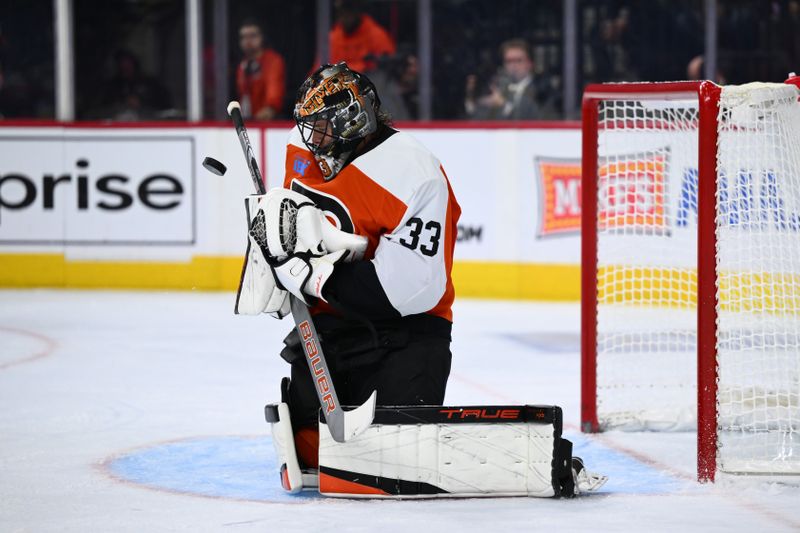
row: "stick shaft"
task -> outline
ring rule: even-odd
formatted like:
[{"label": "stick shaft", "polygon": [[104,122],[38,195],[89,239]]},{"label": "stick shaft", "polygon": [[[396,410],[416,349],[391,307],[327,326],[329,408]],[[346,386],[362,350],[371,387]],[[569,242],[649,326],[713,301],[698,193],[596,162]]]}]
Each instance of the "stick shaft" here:
[{"label": "stick shaft", "polygon": [[257,194],[265,194],[266,190],[263,178],[259,169],[249,138],[240,109],[238,106],[229,106],[229,112],[237,133]]},{"label": "stick shaft", "polygon": [[[296,328],[300,336],[305,358],[312,376],[315,382],[315,389],[329,429],[334,439],[338,442],[344,442],[346,438],[345,433],[345,414],[339,402],[318,335],[307,306],[295,296],[290,294],[290,305]],[[234,124],[257,194],[265,194],[266,190],[249,138],[239,106],[232,103],[227,109]]]}]

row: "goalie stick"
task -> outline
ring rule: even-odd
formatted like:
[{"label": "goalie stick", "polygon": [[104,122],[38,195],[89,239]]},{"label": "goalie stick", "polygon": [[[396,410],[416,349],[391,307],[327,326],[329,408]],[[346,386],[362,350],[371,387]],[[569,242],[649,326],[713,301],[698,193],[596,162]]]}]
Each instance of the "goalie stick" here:
[{"label": "goalie stick", "polygon": [[[363,432],[372,422],[374,416],[376,400],[376,391],[373,392],[364,404],[350,411],[344,411],[338,399],[318,335],[307,306],[298,298],[290,294],[290,305],[293,318],[304,348],[305,358],[312,376],[315,380],[316,392],[329,430],[335,442],[345,442]],[[249,170],[257,194],[266,194],[266,189],[245,126],[239,103],[232,100],[227,107],[227,111],[234,124]]]}]

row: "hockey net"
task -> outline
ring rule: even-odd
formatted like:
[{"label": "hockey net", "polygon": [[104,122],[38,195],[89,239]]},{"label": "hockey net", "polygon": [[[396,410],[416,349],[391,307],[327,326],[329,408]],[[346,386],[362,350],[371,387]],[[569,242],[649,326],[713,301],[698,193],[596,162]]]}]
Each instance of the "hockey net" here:
[{"label": "hockey net", "polygon": [[731,472],[800,473],[800,110],[797,87],[781,84],[754,84],[720,87],[709,83],[684,82],[665,84],[615,84],[589,87],[584,99],[583,296],[583,426],[587,432],[608,429],[647,430],[688,430],[697,428],[699,411],[698,458],[701,478],[713,478],[714,467]]}]

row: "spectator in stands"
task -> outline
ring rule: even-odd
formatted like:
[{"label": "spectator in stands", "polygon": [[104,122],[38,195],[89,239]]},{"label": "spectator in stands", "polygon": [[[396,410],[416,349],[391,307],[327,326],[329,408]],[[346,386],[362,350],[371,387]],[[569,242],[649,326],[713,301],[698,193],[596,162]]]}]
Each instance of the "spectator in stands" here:
[{"label": "spectator in stands", "polygon": [[417,57],[410,48],[400,47],[398,53],[392,56],[385,56],[377,61],[378,68],[369,75],[375,85],[380,96],[382,108],[390,114],[393,120],[412,120],[418,118],[418,79],[419,73]]},{"label": "spectator in stands", "polygon": [[329,35],[330,41],[330,63],[345,61],[351,69],[362,72],[372,71],[376,66],[375,59],[385,55],[391,55],[395,53],[395,44],[388,32],[371,17],[362,11],[362,2],[358,0],[336,0],[334,5],[336,21]]},{"label": "spectator in stands", "polygon": [[632,41],[635,37],[630,34],[630,9],[623,6],[607,17],[602,17],[596,20],[589,33],[589,53],[593,67],[593,72],[590,78],[593,82],[631,81],[637,79],[637,74],[631,70],[629,52],[628,48],[636,45]]},{"label": "spectator in stands", "polygon": [[36,116],[35,104],[34,93],[35,95],[34,87],[18,72],[12,72],[6,75],[3,69],[3,65],[0,63],[0,119],[19,117],[25,117],[27,118]]},{"label": "spectator in stands", "polygon": [[558,117],[549,89],[534,74],[534,63],[530,47],[524,39],[511,39],[502,44],[500,50],[503,63],[494,78],[490,81],[487,94],[480,96],[477,75],[467,76],[464,107],[468,118],[478,120],[514,120],[553,119]]},{"label": "spectator in stands", "polygon": [[[767,54],[771,63],[774,62],[776,74],[780,74],[781,70],[785,73],[792,71],[800,71],[800,29],[800,0],[790,0],[783,6],[774,2],[772,9],[772,16],[766,32],[768,37],[766,46],[768,50]],[[770,79],[770,81],[779,81],[780,77]]]},{"label": "spectator in stands", "polygon": [[790,54],[790,65],[797,65],[800,60],[800,32],[796,30],[800,25],[800,1],[794,0],[790,0],[788,3],[786,20],[787,26],[782,36],[786,38],[787,42],[785,43],[786,47]]},{"label": "spectator in stands", "polygon": [[52,39],[45,38],[46,33],[41,31],[42,18],[41,5],[30,2],[0,2],[0,120],[12,118],[50,118],[54,117],[53,56]]},{"label": "spectator in stands", "polygon": [[246,19],[239,26],[239,42],[243,58],[237,69],[236,79],[239,99],[244,117],[262,120],[269,120],[278,116],[283,106],[286,86],[285,75],[285,63],[283,57],[272,49],[265,46],[263,33],[260,25],[254,19]]},{"label": "spectator in stands", "polygon": [[[705,80],[705,64],[703,55],[698,55],[691,59],[687,66],[686,74],[688,80]],[[720,85],[724,85],[728,82],[718,66],[716,69],[714,82]]]},{"label": "spectator in stands", "polygon": [[102,86],[101,107],[94,113],[102,117],[123,121],[132,121],[164,118],[163,114],[171,108],[171,95],[165,86],[155,78],[144,73],[141,67],[139,59],[131,50],[122,49],[115,52],[113,58],[113,73]]}]

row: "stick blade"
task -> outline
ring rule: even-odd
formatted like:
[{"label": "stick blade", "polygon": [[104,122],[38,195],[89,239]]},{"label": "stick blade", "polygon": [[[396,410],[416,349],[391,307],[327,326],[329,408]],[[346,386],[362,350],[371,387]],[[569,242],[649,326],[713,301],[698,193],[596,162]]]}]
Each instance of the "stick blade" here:
[{"label": "stick blade", "polygon": [[359,435],[371,425],[374,418],[376,403],[376,391],[373,391],[365,403],[353,410],[349,411],[339,410],[329,416],[327,420],[328,428],[334,440],[341,443],[349,441]]}]

